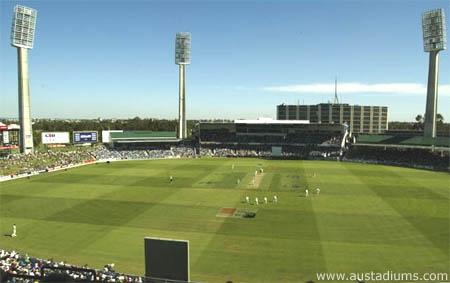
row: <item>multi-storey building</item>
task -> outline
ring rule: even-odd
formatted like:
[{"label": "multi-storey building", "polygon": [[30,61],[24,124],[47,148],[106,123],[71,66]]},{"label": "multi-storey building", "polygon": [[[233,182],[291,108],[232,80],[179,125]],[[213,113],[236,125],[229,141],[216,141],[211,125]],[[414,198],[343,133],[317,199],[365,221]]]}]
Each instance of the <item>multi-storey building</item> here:
[{"label": "multi-storey building", "polygon": [[342,124],[346,123],[350,127],[350,131],[356,133],[382,133],[388,130],[388,107],[384,106],[366,106],[343,104],[322,103],[315,105],[288,105],[282,104],[277,106],[277,120],[308,120],[312,123],[333,124]]}]

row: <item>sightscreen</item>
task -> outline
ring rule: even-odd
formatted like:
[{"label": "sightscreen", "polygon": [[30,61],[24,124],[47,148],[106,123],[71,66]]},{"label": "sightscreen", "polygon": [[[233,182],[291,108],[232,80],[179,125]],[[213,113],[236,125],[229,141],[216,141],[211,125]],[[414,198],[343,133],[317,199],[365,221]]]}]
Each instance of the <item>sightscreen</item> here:
[{"label": "sightscreen", "polygon": [[278,157],[282,156],[282,147],[272,146],[272,149],[271,156]]},{"label": "sightscreen", "polygon": [[145,253],[146,277],[151,278],[158,278],[172,280],[189,281],[189,241],[145,237]]}]

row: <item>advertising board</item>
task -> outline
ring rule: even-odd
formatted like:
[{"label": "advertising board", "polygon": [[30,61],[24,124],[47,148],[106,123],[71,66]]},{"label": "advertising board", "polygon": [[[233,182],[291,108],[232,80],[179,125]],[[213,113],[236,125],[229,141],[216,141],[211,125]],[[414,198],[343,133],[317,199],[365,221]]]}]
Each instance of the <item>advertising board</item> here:
[{"label": "advertising board", "polygon": [[45,144],[66,144],[70,143],[70,137],[69,132],[43,132],[41,133],[42,143]]}]

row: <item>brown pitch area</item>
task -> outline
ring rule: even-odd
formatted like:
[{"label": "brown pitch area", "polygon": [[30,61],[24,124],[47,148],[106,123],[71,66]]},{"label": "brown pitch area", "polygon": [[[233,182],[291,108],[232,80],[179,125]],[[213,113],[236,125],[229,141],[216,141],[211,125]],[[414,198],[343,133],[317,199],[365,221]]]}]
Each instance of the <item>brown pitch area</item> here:
[{"label": "brown pitch area", "polygon": [[228,215],[233,215],[236,210],[235,208],[221,208],[220,212],[218,213]]}]

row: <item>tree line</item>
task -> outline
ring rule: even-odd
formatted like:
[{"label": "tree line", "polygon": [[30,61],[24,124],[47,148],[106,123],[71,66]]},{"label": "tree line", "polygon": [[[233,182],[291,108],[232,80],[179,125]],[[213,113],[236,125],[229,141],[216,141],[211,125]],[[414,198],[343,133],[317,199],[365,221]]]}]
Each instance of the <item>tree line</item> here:
[{"label": "tree line", "polygon": [[[424,115],[418,114],[415,118],[415,122],[389,122],[389,129],[392,130],[410,130],[423,131],[424,129]],[[436,124],[437,132],[445,135],[449,135],[450,131],[450,125],[449,123],[445,123],[443,115],[442,115],[438,113],[436,116]]]},{"label": "tree line", "polygon": [[[34,144],[37,145],[41,143],[41,132],[62,132],[85,131],[97,131],[99,135],[97,139],[102,140],[101,134],[103,130],[135,130],[158,131],[177,131],[178,124],[178,120],[146,118],[136,117],[132,119],[96,119],[70,120],[48,119],[33,119],[33,136]],[[187,131],[190,136],[191,131],[198,122],[209,121],[213,122],[218,120],[187,120]],[[13,124],[19,124],[18,120],[14,120],[0,119],[0,122],[8,125]]]}]

